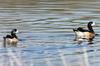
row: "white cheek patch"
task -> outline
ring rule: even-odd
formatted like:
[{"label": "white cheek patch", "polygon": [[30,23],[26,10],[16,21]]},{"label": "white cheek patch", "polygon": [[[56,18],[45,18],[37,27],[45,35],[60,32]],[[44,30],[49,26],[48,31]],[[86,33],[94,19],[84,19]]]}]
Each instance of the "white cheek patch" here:
[{"label": "white cheek patch", "polygon": [[93,26],[95,25],[94,21],[93,24],[90,25]]},{"label": "white cheek patch", "polygon": [[16,33],[20,32],[18,31],[17,29]]}]

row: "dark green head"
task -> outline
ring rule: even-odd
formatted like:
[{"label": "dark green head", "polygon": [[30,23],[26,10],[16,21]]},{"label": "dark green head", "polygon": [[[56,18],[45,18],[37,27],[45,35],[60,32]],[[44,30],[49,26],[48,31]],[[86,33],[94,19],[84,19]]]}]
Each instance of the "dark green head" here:
[{"label": "dark green head", "polygon": [[13,33],[18,33],[18,30],[16,29],[14,29],[10,32]]},{"label": "dark green head", "polygon": [[88,26],[94,26],[96,24],[94,22],[90,21],[88,24]]}]

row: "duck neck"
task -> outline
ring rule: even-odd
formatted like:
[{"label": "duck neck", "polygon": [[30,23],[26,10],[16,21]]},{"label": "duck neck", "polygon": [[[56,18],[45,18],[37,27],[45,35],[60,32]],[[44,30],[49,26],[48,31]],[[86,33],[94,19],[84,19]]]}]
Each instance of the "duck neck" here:
[{"label": "duck neck", "polygon": [[93,26],[88,25],[88,27],[89,31],[94,33],[94,31],[92,27]]},{"label": "duck neck", "polygon": [[11,32],[12,37],[17,38],[18,38],[15,33]]}]

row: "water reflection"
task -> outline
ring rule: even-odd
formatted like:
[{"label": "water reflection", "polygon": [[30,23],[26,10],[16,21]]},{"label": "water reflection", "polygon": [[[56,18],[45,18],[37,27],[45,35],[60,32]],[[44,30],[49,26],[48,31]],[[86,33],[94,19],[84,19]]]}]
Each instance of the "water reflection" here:
[{"label": "water reflection", "polygon": [[15,42],[10,44],[6,44],[4,40],[3,47],[5,48],[16,47],[17,47],[17,41],[15,44]]},{"label": "water reflection", "polygon": [[88,39],[90,38],[83,38],[76,36],[75,37],[74,41],[78,41],[78,44],[82,44],[84,42],[88,42],[88,44],[94,44],[93,41],[94,38]]}]

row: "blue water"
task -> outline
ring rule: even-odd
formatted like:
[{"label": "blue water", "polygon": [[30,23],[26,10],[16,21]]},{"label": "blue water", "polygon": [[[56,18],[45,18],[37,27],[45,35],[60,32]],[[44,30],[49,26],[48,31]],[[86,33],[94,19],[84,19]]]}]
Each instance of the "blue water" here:
[{"label": "blue water", "polygon": [[[0,66],[100,66],[100,59],[99,61],[100,55],[100,35],[99,26],[100,22],[99,16],[100,18],[99,10],[100,6],[99,3],[100,1],[98,0],[92,1],[88,0],[84,1],[72,0],[68,1],[64,0],[47,0],[49,1],[43,0],[18,0],[14,1],[12,0],[9,0],[5,1],[1,1],[0,4],[0,27],[0,51]],[[88,41],[84,41],[80,44],[78,44],[78,41],[74,41],[75,37],[75,34],[72,29],[79,27],[83,27],[83,28],[87,29],[87,23],[90,21],[92,21],[96,23],[96,26],[92,28],[94,29],[96,34],[99,34],[94,38],[93,43],[94,44],[89,44],[89,42]],[[5,48],[3,45],[3,37],[8,34],[10,34],[10,31],[15,28],[18,29],[21,34],[17,34],[18,38],[22,39],[19,41],[16,47],[9,47]]]}]

